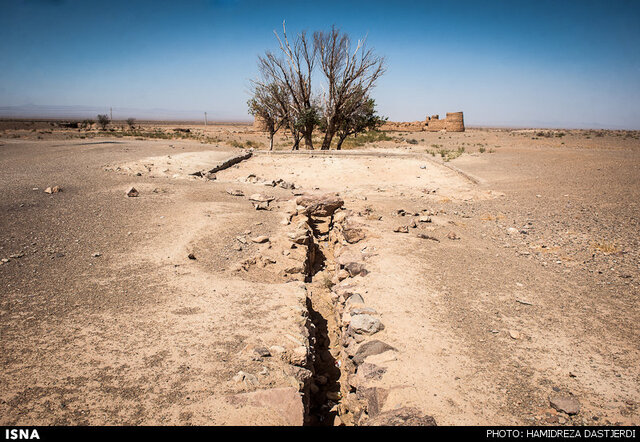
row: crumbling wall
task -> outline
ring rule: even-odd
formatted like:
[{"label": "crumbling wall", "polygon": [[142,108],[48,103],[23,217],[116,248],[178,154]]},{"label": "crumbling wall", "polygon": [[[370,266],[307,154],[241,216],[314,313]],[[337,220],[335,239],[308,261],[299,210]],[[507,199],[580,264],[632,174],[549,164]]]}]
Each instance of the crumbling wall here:
[{"label": "crumbling wall", "polygon": [[455,112],[451,113],[447,113],[445,119],[440,119],[438,115],[427,116],[424,121],[404,122],[386,122],[381,128],[381,130],[388,131],[405,131],[409,132],[428,131],[433,132],[445,130],[451,132],[464,132],[465,128],[464,127],[463,112]]}]

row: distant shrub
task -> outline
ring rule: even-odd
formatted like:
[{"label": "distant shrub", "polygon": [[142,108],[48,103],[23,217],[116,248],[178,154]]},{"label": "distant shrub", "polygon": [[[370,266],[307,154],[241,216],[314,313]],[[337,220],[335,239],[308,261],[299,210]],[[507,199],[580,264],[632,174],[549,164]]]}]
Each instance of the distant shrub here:
[{"label": "distant shrub", "polygon": [[102,130],[106,130],[110,123],[110,120],[108,116],[104,114],[100,114],[97,116],[98,124],[101,126]]}]

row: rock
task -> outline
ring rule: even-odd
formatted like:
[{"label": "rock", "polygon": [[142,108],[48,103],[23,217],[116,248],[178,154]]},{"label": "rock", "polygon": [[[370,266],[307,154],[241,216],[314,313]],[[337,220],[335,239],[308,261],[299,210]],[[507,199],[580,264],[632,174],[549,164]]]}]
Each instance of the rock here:
[{"label": "rock", "polygon": [[377,387],[369,387],[371,388],[358,389],[356,393],[358,398],[364,401],[367,405],[367,413],[369,417],[374,417],[379,414],[388,396],[388,390],[383,388]]},{"label": "rock", "polygon": [[549,399],[551,406],[558,411],[563,412],[569,415],[574,415],[578,414],[581,408],[580,402],[572,395],[568,395],[554,394]]},{"label": "rock", "polygon": [[281,346],[274,345],[274,346],[269,347],[269,351],[271,355],[278,356],[280,356],[284,354],[285,352],[285,348]]},{"label": "rock", "polygon": [[264,347],[256,347],[254,350],[254,351],[258,356],[263,357],[270,357],[271,355],[271,353],[268,348]]},{"label": "rock", "polygon": [[129,197],[138,197],[139,195],[139,194],[138,190],[133,187],[131,187],[126,191],[126,195]]},{"label": "rock", "polygon": [[258,381],[257,377],[249,373],[247,373],[243,371],[239,371],[232,379],[237,383],[241,383],[242,382],[246,384],[244,385],[251,386],[255,386],[259,385],[259,381]]},{"label": "rock", "polygon": [[367,421],[364,425],[371,426],[437,426],[436,422],[433,417],[422,414],[417,408],[411,407],[403,407],[381,413],[374,418]]},{"label": "rock", "polygon": [[364,301],[363,297],[359,294],[355,293],[348,297],[348,298],[345,303],[346,308],[358,305],[364,305]]},{"label": "rock", "polygon": [[409,231],[409,230],[408,226],[399,226],[394,229],[394,232],[399,233],[408,233]]},{"label": "rock", "polygon": [[419,218],[419,222],[424,223],[431,223],[432,221],[431,217],[429,216],[420,216]]},{"label": "rock", "polygon": [[518,331],[514,330],[509,330],[509,334],[512,339],[516,340],[520,338],[520,333]]},{"label": "rock", "polygon": [[99,257],[102,255],[99,253],[94,253],[93,252],[92,257]]},{"label": "rock", "polygon": [[227,193],[230,195],[235,196],[244,196],[244,194],[241,190],[237,189],[227,189],[226,192]]},{"label": "rock", "polygon": [[510,235],[517,233],[518,233],[518,229],[511,227],[507,229],[507,233]]},{"label": "rock", "polygon": [[257,194],[252,194],[249,198],[250,201],[267,203],[274,200],[276,198],[268,196],[267,196],[263,194],[255,193]]},{"label": "rock", "polygon": [[193,253],[189,253],[188,255],[188,259],[192,260],[196,260],[196,258],[194,254]]},{"label": "rock", "polygon": [[349,244],[353,244],[358,242],[364,239],[365,235],[363,230],[358,228],[346,228],[348,229],[343,229],[342,233],[345,239]]},{"label": "rock", "polygon": [[54,186],[52,187],[48,187],[43,191],[46,193],[51,194],[58,193],[62,191],[62,188],[59,186]]},{"label": "rock", "polygon": [[285,387],[272,389],[258,390],[253,392],[238,394],[227,399],[232,405],[239,406],[246,406],[261,407],[270,410],[270,415],[278,416],[279,420],[273,423],[276,425],[289,426],[302,426],[304,423],[304,405],[300,394],[297,388],[293,387]]},{"label": "rock", "polygon": [[288,352],[288,358],[289,362],[293,365],[300,366],[305,366],[308,361],[308,348],[304,346],[300,346],[295,348]]},{"label": "rock", "polygon": [[269,206],[269,202],[252,202],[253,206],[254,206],[255,210],[270,210]]},{"label": "rock", "polygon": [[251,238],[251,241],[255,243],[265,243],[269,241],[269,237],[264,235],[260,235],[262,236],[259,236]]},{"label": "rock", "polygon": [[364,266],[364,264],[356,262],[348,262],[344,267],[344,268],[349,274],[352,277],[359,275],[361,276],[365,276],[369,273],[368,272]]},{"label": "rock", "polygon": [[386,368],[378,366],[374,364],[368,363],[363,363],[357,367],[357,376],[366,379],[380,379],[386,371]]},{"label": "rock", "polygon": [[310,216],[330,216],[338,209],[344,205],[344,201],[335,195],[330,194],[326,194],[321,196],[302,196],[296,199],[296,204],[305,208],[304,212]]},{"label": "rock", "polygon": [[459,240],[460,238],[455,232],[451,231],[447,234],[447,238],[451,240]]},{"label": "rock", "polygon": [[418,238],[431,240],[436,242],[440,242],[439,239],[436,238],[432,236],[427,235],[427,234],[420,233],[416,235]]},{"label": "rock", "polygon": [[355,307],[357,308],[352,308],[349,313],[353,316],[358,315],[366,314],[373,315],[377,315],[378,313],[375,309],[368,307]]},{"label": "rock", "polygon": [[367,314],[358,315],[352,316],[349,328],[353,331],[357,333],[374,334],[383,329],[384,327],[379,319]]},{"label": "rock", "polygon": [[363,363],[365,358],[369,356],[375,355],[383,353],[387,351],[396,351],[396,349],[390,345],[378,340],[373,340],[360,345],[353,358],[354,364],[359,365]]}]

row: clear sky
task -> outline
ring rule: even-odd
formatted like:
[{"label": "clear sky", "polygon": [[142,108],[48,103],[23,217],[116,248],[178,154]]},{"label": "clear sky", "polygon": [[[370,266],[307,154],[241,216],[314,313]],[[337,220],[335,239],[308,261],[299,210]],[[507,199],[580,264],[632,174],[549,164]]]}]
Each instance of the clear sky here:
[{"label": "clear sky", "polygon": [[380,113],[395,121],[419,120],[430,114],[464,111],[467,124],[566,127],[602,127],[640,129],[640,1],[617,0],[599,1],[516,1],[437,1],[419,2],[323,0],[319,2],[218,0],[150,1],[0,0],[0,107],[32,105],[62,107],[114,108],[114,118],[146,117],[152,109],[163,109],[177,118],[208,112],[211,119],[247,119],[248,80],[257,74],[256,56],[276,44],[273,32],[285,19],[289,33],[327,29],[333,24],[357,38],[368,34],[368,43],[387,59],[388,69],[374,93]]}]

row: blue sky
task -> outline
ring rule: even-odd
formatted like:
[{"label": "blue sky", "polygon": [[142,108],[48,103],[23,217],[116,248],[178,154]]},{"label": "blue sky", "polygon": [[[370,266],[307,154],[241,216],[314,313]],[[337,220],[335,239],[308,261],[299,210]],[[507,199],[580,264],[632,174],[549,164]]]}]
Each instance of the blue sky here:
[{"label": "blue sky", "polygon": [[92,108],[114,108],[114,117],[146,117],[154,108],[172,112],[176,118],[207,111],[211,119],[247,119],[248,80],[257,74],[256,55],[276,47],[273,33],[285,19],[289,33],[327,29],[333,24],[357,38],[368,34],[367,43],[387,59],[388,70],[374,93],[380,112],[395,121],[419,120],[430,114],[464,110],[467,124],[563,127],[603,127],[640,129],[640,1],[447,1],[412,2],[327,0],[322,2],[211,0],[173,2],[151,1],[0,0],[0,106],[86,106]]}]

